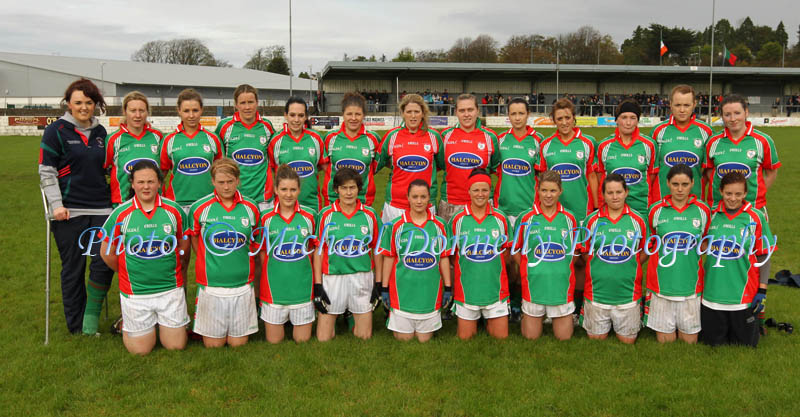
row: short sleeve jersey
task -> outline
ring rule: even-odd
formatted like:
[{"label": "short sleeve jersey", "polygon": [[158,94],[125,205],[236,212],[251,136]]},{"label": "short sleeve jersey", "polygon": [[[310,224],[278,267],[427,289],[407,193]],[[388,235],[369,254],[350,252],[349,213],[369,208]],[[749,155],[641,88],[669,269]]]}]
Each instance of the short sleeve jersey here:
[{"label": "short sleeve jersey", "polygon": [[393,220],[391,227],[382,235],[379,253],[391,258],[384,261],[393,263],[389,279],[390,301],[391,308],[413,314],[429,314],[440,309],[443,284],[439,270],[440,256],[446,256],[446,242],[440,237],[447,238],[446,226],[441,218],[433,216],[430,211],[424,224],[418,225],[412,222],[410,211],[405,211],[402,215]]},{"label": "short sleeve jersey", "polygon": [[376,157],[379,145],[379,137],[375,132],[367,131],[363,124],[356,137],[349,137],[344,126],[339,129],[326,135],[323,141],[325,153],[329,159],[330,163],[325,165],[324,178],[321,187],[323,205],[328,206],[339,197],[333,185],[333,178],[338,170],[344,168],[351,168],[360,174],[362,178],[362,186],[359,195],[359,199],[368,205],[373,205],[375,194],[375,185],[374,176],[377,165]]},{"label": "short sleeve jersey", "polygon": [[540,150],[540,161],[536,171],[553,170],[559,174],[562,180],[562,194],[559,200],[566,210],[577,215],[581,219],[594,209],[592,202],[589,195],[593,192],[590,188],[587,176],[592,172],[595,161],[595,147],[594,138],[585,134],[578,128],[574,128],[574,137],[568,141],[564,141],[558,131],[541,143]]},{"label": "short sleeve jersey", "polygon": [[389,178],[386,185],[385,202],[397,208],[405,210],[409,209],[407,194],[409,184],[416,179],[421,179],[427,182],[431,187],[430,191],[431,203],[435,203],[437,187],[437,166],[435,162],[435,156],[442,150],[442,142],[440,134],[432,129],[422,130],[412,133],[405,127],[398,127],[386,133],[381,144],[378,159],[377,171],[386,166],[390,169]]},{"label": "short sleeve jersey", "polygon": [[336,200],[333,204],[322,209],[318,217],[316,234],[319,238],[322,252],[322,273],[330,275],[341,275],[372,271],[374,267],[371,255],[378,243],[378,238],[381,228],[381,220],[373,208],[359,201],[351,214],[345,214],[341,207],[340,201]]},{"label": "short sleeve jersey", "polygon": [[177,248],[179,240],[186,238],[185,229],[188,222],[185,212],[174,202],[157,195],[154,208],[146,213],[135,196],[119,205],[107,219],[104,225],[105,239],[109,244],[109,250],[118,254],[118,271],[120,292],[125,296],[158,293],[184,286],[183,275],[179,258],[180,254]]},{"label": "short sleeve jersey", "polygon": [[763,171],[777,169],[781,166],[776,148],[771,137],[753,128],[751,122],[746,122],[746,131],[743,137],[733,140],[727,128],[722,132],[709,139],[706,149],[706,155],[705,168],[713,169],[713,182],[707,185],[711,188],[705,193],[710,206],[716,206],[721,200],[719,188],[722,177],[729,172],[741,172],[747,180],[747,191],[746,201],[752,203],[754,207],[760,209],[766,206],[766,188]]},{"label": "short sleeve jersey", "polygon": [[271,201],[273,196],[272,171],[269,166],[269,161],[267,150],[270,138],[274,132],[272,124],[257,113],[255,121],[250,125],[245,125],[237,111],[232,117],[221,120],[215,131],[225,150],[224,155],[238,162],[240,170],[240,183],[239,190],[246,197],[258,202]]},{"label": "short sleeve jersey", "polygon": [[521,261],[520,269],[522,284],[522,296],[525,301],[545,305],[561,305],[572,302],[575,285],[575,277],[573,263],[573,257],[576,252],[573,241],[577,221],[573,215],[560,204],[551,218],[544,214],[540,205],[536,204],[518,217],[514,229],[517,234],[514,244],[516,251],[520,251]]},{"label": "short sleeve jersey", "polygon": [[131,133],[125,124],[120,124],[119,129],[108,136],[105,145],[106,153],[104,168],[110,168],[111,192],[112,203],[118,204],[132,197],[129,193],[129,183],[128,176],[133,165],[143,160],[152,162],[154,166],[159,167],[159,146],[163,136],[161,132],[146,125],[138,137]]},{"label": "short sleeve jersey", "polygon": [[629,192],[626,203],[641,216],[646,216],[649,198],[649,188],[648,175],[655,173],[655,147],[650,137],[639,134],[638,126],[633,134],[633,139],[627,146],[623,144],[617,128],[615,134],[604,139],[597,147],[597,159],[596,164],[599,175],[598,184],[602,184],[606,176],[611,173],[619,174],[625,179]]},{"label": "short sleeve jersey", "polygon": [[581,244],[583,253],[588,254],[589,259],[586,266],[584,296],[595,304],[621,306],[636,303],[642,296],[642,267],[639,261],[647,234],[645,222],[639,215],[626,205],[618,218],[610,219],[607,205],[593,212],[583,221],[582,226],[588,230],[590,239]]},{"label": "short sleeve jersey", "polygon": [[255,202],[242,196],[237,190],[230,207],[225,207],[216,192],[203,197],[192,205],[189,212],[190,229],[188,233],[197,237],[197,254],[195,264],[196,281],[198,285],[214,287],[231,288],[239,287],[252,283],[255,275],[255,258],[249,255],[253,245],[251,242],[255,232],[259,226],[259,211]]},{"label": "short sleeve jersey", "polygon": [[675,124],[674,119],[671,115],[669,119],[655,126],[651,136],[656,145],[657,155],[655,169],[658,173],[658,181],[654,182],[654,188],[651,192],[653,200],[659,200],[664,196],[669,194],[669,189],[667,183],[667,174],[672,167],[679,164],[685,164],[692,169],[694,181],[692,193],[697,196],[702,196],[702,177],[706,144],[712,133],[712,129],[706,123],[696,120],[693,115],[688,125],[682,129]]},{"label": "short sleeve jersey", "polygon": [[274,208],[261,213],[261,249],[266,253],[262,267],[260,285],[260,299],[265,303],[281,305],[292,305],[306,303],[312,301],[313,279],[311,251],[316,247],[314,220],[316,212],[309,208],[297,205],[290,218],[284,218],[280,213],[280,205],[277,200]]},{"label": "short sleeve jersey", "polygon": [[527,127],[527,131],[523,137],[516,137],[512,128],[498,136],[498,151],[500,163],[496,168],[496,174],[498,178],[493,198],[494,206],[510,216],[516,216],[523,211],[529,209],[533,204],[535,196],[535,185],[536,181],[535,168],[539,161],[539,143],[543,140],[543,136],[531,127]]},{"label": "short sleeve jersey", "polygon": [[327,161],[320,133],[310,129],[304,129],[302,136],[295,138],[289,132],[288,126],[284,124],[284,128],[271,137],[268,149],[271,163],[276,168],[282,164],[287,164],[297,173],[301,180],[300,194],[298,198],[300,204],[318,210],[323,201],[319,193],[318,174],[318,168],[323,166]]},{"label": "short sleeve jersey", "polygon": [[500,163],[500,154],[498,150],[497,135],[483,126],[478,125],[470,132],[465,132],[458,125],[447,129],[442,133],[443,149],[437,155],[437,164],[445,169],[441,191],[441,200],[454,205],[467,205],[470,201],[467,185],[467,180],[471,171],[475,168],[483,168],[493,172]]},{"label": "short sleeve jersey", "polygon": [[455,279],[453,288],[455,303],[484,306],[507,300],[509,295],[507,272],[505,266],[505,251],[510,245],[507,219],[502,212],[487,205],[486,212],[482,218],[478,218],[468,204],[451,218],[447,228],[452,240],[448,244],[448,253],[453,256]]},{"label": "short sleeve jersey", "polygon": [[[713,309],[734,311],[744,309],[751,302],[759,288],[759,268],[755,266],[758,255],[766,255],[768,250],[775,250],[777,244],[763,213],[747,202],[734,214],[729,215],[721,202],[713,212],[708,232],[709,246],[706,251],[705,266],[706,273],[703,294],[703,304]],[[720,266],[715,266],[718,258]]]},{"label": "short sleeve jersey", "polygon": [[213,161],[222,157],[222,148],[217,136],[201,127],[194,135],[187,135],[181,123],[176,131],[169,135],[162,141],[160,151],[160,168],[171,173],[164,192],[166,197],[174,200],[182,206],[190,205],[212,191],[210,168]]},{"label": "short sleeve jersey", "polygon": [[678,301],[683,298],[701,294],[703,285],[703,270],[697,248],[700,240],[708,229],[710,217],[710,209],[695,196],[691,194],[685,206],[679,209],[672,204],[672,195],[667,195],[661,200],[651,205],[648,218],[649,235],[659,237],[660,246],[648,261],[647,288],[659,295],[672,298]]}]

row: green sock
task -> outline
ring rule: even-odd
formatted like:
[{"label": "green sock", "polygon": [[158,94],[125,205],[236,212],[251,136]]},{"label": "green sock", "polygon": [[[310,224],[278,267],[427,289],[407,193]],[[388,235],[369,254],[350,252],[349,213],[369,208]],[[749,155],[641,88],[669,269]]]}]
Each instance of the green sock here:
[{"label": "green sock", "polygon": [[108,291],[109,287],[100,285],[89,280],[87,288],[87,303],[84,314],[82,332],[85,334],[93,335],[97,333],[98,325],[104,299]]}]

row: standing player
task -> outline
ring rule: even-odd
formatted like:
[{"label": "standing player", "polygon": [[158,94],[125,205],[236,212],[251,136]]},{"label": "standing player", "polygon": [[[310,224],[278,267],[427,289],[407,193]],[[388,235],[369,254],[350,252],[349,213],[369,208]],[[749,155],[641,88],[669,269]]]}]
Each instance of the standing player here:
[{"label": "standing player", "polygon": [[491,194],[491,179],[485,169],[475,168],[467,180],[467,188],[471,201],[452,217],[448,225],[448,233],[452,236],[454,244],[448,246],[455,272],[455,313],[458,318],[458,337],[464,340],[469,339],[477,333],[478,320],[482,317],[486,320],[486,331],[494,338],[503,339],[508,336],[509,294],[505,257],[509,255],[505,251],[509,244],[507,219],[503,213],[488,204]]},{"label": "standing player", "polygon": [[110,168],[111,192],[112,204],[120,204],[133,196],[128,195],[129,185],[128,177],[131,167],[141,160],[147,160],[158,166],[159,155],[158,150],[163,134],[159,131],[151,127],[147,121],[149,110],[149,104],[146,96],[136,90],[125,95],[122,104],[124,118],[117,131],[108,136],[105,143],[106,153],[104,168]]},{"label": "standing player", "polygon": [[347,167],[338,169],[333,179],[333,186],[336,191],[337,199],[333,204],[322,209],[318,218],[316,233],[320,240],[320,248],[314,259],[315,289],[315,296],[326,295],[330,302],[325,311],[320,311],[317,327],[317,337],[321,342],[334,338],[336,317],[348,310],[353,314],[354,324],[353,334],[362,339],[370,339],[372,332],[372,307],[380,300],[381,275],[373,272],[378,265],[373,261],[373,254],[381,228],[381,223],[374,209],[360,201],[358,197],[363,186],[361,174]]},{"label": "standing player", "polygon": [[213,161],[222,157],[223,151],[217,136],[205,129],[200,123],[203,110],[202,98],[199,93],[192,89],[185,89],[178,96],[177,101],[178,111],[181,121],[176,131],[169,135],[162,141],[160,151],[160,166],[163,171],[171,174],[164,192],[165,197],[172,199],[182,206],[187,214],[191,204],[212,191],[210,168]]},{"label": "standing player", "polygon": [[498,150],[498,142],[495,133],[482,126],[478,118],[478,105],[476,97],[470,94],[462,94],[456,100],[456,113],[459,121],[457,125],[442,132],[443,148],[437,155],[437,162],[440,167],[444,167],[445,171],[442,183],[441,198],[438,208],[437,213],[447,221],[466,204],[470,203],[470,197],[467,188],[467,179],[474,168],[482,168],[493,172],[500,163],[500,154]]},{"label": "standing player", "polygon": [[284,116],[286,120],[283,129],[272,136],[268,148],[270,162],[274,168],[285,163],[296,172],[302,181],[302,187],[298,198],[299,204],[318,210],[323,200],[319,192],[318,171],[327,161],[321,137],[319,133],[307,127],[307,104],[301,97],[291,97],[286,101]]},{"label": "standing player", "polygon": [[387,323],[387,328],[394,332],[395,339],[407,341],[416,337],[421,343],[430,340],[434,332],[442,327],[440,309],[447,307],[452,300],[452,293],[450,275],[450,265],[446,251],[447,230],[441,218],[434,216],[429,209],[430,186],[424,179],[415,179],[409,184],[407,198],[410,208],[392,222],[391,226],[382,237],[379,251],[386,259],[382,276],[382,297],[384,304],[390,306],[391,311]]},{"label": "standing player", "polygon": [[231,158],[239,164],[241,175],[241,184],[238,191],[244,196],[257,202],[260,208],[266,209],[272,207],[273,192],[272,171],[269,167],[269,160],[267,152],[270,137],[274,134],[275,129],[270,121],[261,117],[258,111],[258,90],[247,84],[242,84],[235,89],[233,94],[236,111],[232,117],[222,119],[216,127],[215,133],[223,145],[226,157]]},{"label": "standing player", "polygon": [[403,120],[403,125],[387,132],[382,141],[378,158],[377,171],[386,166],[390,169],[389,178],[387,182],[384,204],[381,217],[383,222],[387,223],[403,214],[410,207],[407,193],[409,184],[417,179],[421,179],[429,185],[431,192],[430,204],[435,203],[435,195],[437,187],[435,157],[442,148],[441,136],[434,130],[429,128],[428,121],[429,109],[423,98],[417,94],[408,94],[403,97],[399,105]]},{"label": "standing player", "polygon": [[537,339],[542,335],[544,316],[552,318],[554,336],[560,340],[569,340],[573,333],[572,313],[576,310],[573,300],[575,281],[572,252],[573,244],[573,232],[577,225],[576,218],[558,201],[563,191],[561,174],[548,169],[540,174],[537,187],[538,197],[532,209],[526,211],[519,216],[514,230],[520,230],[515,246],[514,258],[520,269],[523,291],[521,332],[526,339]]},{"label": "standing player", "polygon": [[648,264],[647,285],[648,292],[645,303],[645,325],[656,331],[657,339],[661,343],[672,342],[679,338],[688,343],[697,343],[697,335],[700,331],[700,298],[703,287],[703,270],[699,253],[696,249],[697,241],[696,236],[703,236],[707,232],[710,216],[710,209],[691,192],[694,188],[694,168],[684,164],[676,164],[670,168],[666,176],[670,194],[650,206],[648,221],[650,235],[661,237],[657,241],[660,245],[653,258]]},{"label": "standing player", "polygon": [[[617,127],[614,134],[601,141],[597,147],[597,153],[596,170],[600,176],[597,180],[602,183],[603,179],[611,173],[619,174],[626,182],[626,188],[630,192],[627,203],[640,217],[646,216],[649,196],[649,185],[655,177],[655,146],[650,138],[639,133],[638,123],[641,112],[640,105],[630,98],[619,104],[616,110],[616,119]],[[598,196],[598,201],[603,201],[602,190]]]},{"label": "standing player", "polygon": [[581,243],[583,255],[586,265],[586,281],[584,291],[585,301],[581,315],[582,324],[590,339],[605,339],[612,327],[620,341],[627,344],[634,344],[641,326],[640,304],[642,293],[642,264],[647,258],[642,252],[642,245],[646,238],[647,230],[643,219],[625,203],[628,193],[626,181],[620,174],[610,173],[604,179],[601,185],[604,205],[589,215],[582,223],[588,236],[583,236]]},{"label": "standing player", "polygon": [[758,321],[756,317],[764,308],[769,276],[766,262],[778,245],[772,234],[765,215],[746,200],[749,180],[741,173],[733,171],[724,175],[720,181],[721,200],[713,212],[708,232],[710,243],[704,241],[706,252],[705,268],[706,272],[700,316],[702,326],[701,341],[712,346],[731,344],[757,346],[759,340]]},{"label": "standing player", "polygon": [[197,290],[194,333],[202,335],[205,347],[239,346],[247,343],[249,335],[258,332],[258,326],[253,282],[256,269],[255,258],[249,256],[251,237],[259,224],[259,211],[255,202],[242,195],[238,189],[240,178],[239,165],[231,159],[223,158],[212,163],[211,174],[214,192],[195,202],[190,209],[188,231],[196,255],[195,270]]},{"label": "standing player", "polygon": [[267,342],[280,343],[284,338],[284,324],[289,320],[293,326],[293,338],[297,343],[310,340],[314,318],[312,256],[317,242],[313,237],[315,211],[300,204],[298,198],[301,192],[301,182],[296,170],[286,164],[281,164],[277,169],[274,177],[277,202],[272,210],[261,212],[261,244],[260,255],[262,268],[260,285],[261,319],[265,322]]},{"label": "standing player", "polygon": [[366,130],[363,120],[366,113],[366,105],[364,97],[357,93],[346,93],[341,103],[343,123],[340,129],[327,134],[323,141],[325,153],[329,159],[329,163],[324,166],[324,178],[321,188],[324,207],[330,205],[337,199],[337,193],[333,183],[333,178],[339,169],[351,168],[361,175],[363,187],[359,191],[358,199],[370,207],[374,203],[375,189],[374,176],[377,165],[376,155],[379,147],[379,138],[376,133]]},{"label": "standing player", "polygon": [[132,198],[119,205],[105,221],[101,253],[102,259],[111,268],[119,273],[120,304],[123,321],[123,343],[131,354],[147,355],[156,344],[156,324],[161,343],[166,349],[179,350],[185,347],[187,340],[186,326],[189,322],[184,290],[183,267],[186,263],[182,258],[188,258],[191,244],[184,232],[188,221],[185,213],[178,204],[159,195],[164,174],[149,161],[138,161],[131,169],[130,178]]}]

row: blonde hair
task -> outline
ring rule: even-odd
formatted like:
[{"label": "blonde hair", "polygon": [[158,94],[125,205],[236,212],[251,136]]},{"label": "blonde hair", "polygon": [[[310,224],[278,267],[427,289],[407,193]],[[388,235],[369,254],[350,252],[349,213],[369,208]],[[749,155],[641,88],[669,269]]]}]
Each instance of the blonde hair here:
[{"label": "blonde hair", "polygon": [[560,175],[556,172],[552,170],[547,170],[540,173],[538,177],[538,183],[541,184],[545,182],[549,182],[554,183],[558,186],[559,190],[562,190],[562,180]]},{"label": "blonde hair", "polygon": [[238,163],[231,159],[226,157],[213,161],[211,168],[211,177],[216,178],[217,173],[222,173],[231,175],[238,179],[240,178],[240,169]]},{"label": "blonde hair", "polygon": [[402,98],[400,102],[400,110],[402,115],[407,105],[413,103],[419,105],[422,111],[422,121],[420,129],[423,130],[427,130],[429,123],[429,108],[426,102],[420,95],[416,94],[408,94]]},{"label": "blonde hair", "polygon": [[150,110],[149,102],[146,96],[142,93],[138,91],[132,91],[124,96],[122,104],[122,123],[127,123],[125,112],[129,103],[132,101],[140,101],[144,102],[148,114],[149,116]]}]

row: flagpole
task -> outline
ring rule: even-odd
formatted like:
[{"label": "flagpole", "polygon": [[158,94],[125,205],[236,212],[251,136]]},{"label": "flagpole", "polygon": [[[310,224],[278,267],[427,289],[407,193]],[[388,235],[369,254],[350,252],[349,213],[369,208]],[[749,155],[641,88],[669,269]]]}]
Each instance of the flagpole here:
[{"label": "flagpole", "polygon": [[711,35],[711,52],[709,70],[709,90],[708,113],[708,124],[712,126],[712,113],[713,91],[713,66],[714,48],[715,16],[715,0],[712,0],[712,12]]}]

